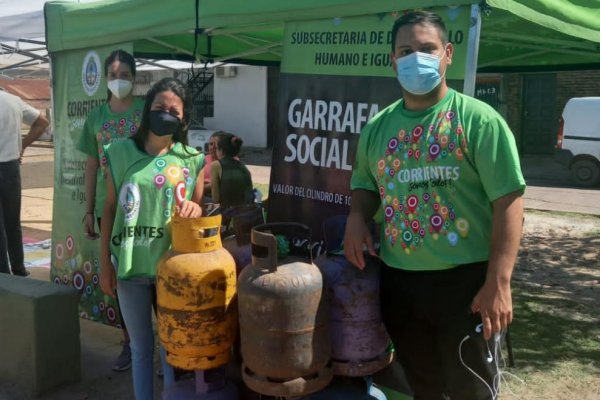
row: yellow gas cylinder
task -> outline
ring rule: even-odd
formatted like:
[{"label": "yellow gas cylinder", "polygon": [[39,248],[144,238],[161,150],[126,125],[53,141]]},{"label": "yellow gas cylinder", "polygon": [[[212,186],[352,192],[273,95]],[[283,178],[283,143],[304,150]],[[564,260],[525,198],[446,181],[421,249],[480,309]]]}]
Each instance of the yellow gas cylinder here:
[{"label": "yellow gas cylinder", "polygon": [[237,330],[236,270],[233,258],[222,246],[220,237],[221,215],[191,219],[174,216],[171,221],[172,237],[172,249],[166,252],[161,259],[157,268],[157,298],[158,310],[157,317],[159,338],[167,353],[167,362],[176,367],[188,370],[209,369],[218,367],[228,362]]}]

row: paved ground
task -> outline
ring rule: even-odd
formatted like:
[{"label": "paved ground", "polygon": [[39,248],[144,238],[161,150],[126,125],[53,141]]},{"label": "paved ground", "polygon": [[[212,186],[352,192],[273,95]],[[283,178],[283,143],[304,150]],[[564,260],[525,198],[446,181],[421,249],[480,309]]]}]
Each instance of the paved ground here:
[{"label": "paved ground", "polygon": [[[587,214],[600,215],[600,188],[588,189],[575,188],[571,185],[568,170],[555,162],[549,156],[525,156],[523,160],[523,169],[528,185],[524,198],[526,208],[534,209],[577,212]],[[45,147],[31,147],[25,154],[22,167],[23,191],[23,225],[28,231],[29,237],[44,239],[50,237],[52,218],[53,179],[54,173],[53,149],[50,145]],[[255,183],[269,184],[271,151],[260,149],[248,149],[242,157],[248,165]]]},{"label": "paved ground", "polygon": [[[115,373],[110,370],[111,364],[120,351],[121,333],[116,329],[81,319],[81,343],[83,376],[81,384],[72,386],[42,398],[43,400],[124,399],[132,398],[129,373]],[[523,170],[529,185],[525,194],[525,208],[534,209],[577,212],[587,214],[600,215],[600,188],[590,189],[578,189],[570,186],[568,171],[547,157],[530,157],[523,158]],[[23,192],[23,204],[22,219],[25,236],[41,240],[51,238],[52,220],[54,163],[53,158],[53,148],[43,143],[37,143],[35,147],[28,149],[24,157],[22,168]],[[255,183],[269,183],[271,151],[248,149],[242,159],[248,164]],[[32,278],[47,280],[49,275],[47,268],[32,268]],[[0,399],[19,399],[13,395],[8,395],[0,385]]]},{"label": "paved ground", "polygon": [[526,208],[531,209],[572,212],[595,215],[600,215],[600,187],[589,189],[583,189],[572,186],[569,170],[565,167],[557,163],[550,156],[528,156],[522,158],[522,169],[528,185],[524,196]]}]

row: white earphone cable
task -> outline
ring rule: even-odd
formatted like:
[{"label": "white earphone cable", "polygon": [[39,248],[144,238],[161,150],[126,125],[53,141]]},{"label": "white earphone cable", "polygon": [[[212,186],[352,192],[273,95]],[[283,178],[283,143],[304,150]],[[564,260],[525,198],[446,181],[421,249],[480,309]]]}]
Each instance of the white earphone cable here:
[{"label": "white earphone cable", "polygon": [[[465,363],[462,357],[462,345],[472,336],[466,335],[459,344],[458,352],[460,361],[464,367],[481,381],[489,391],[493,400],[496,400],[499,396],[502,384],[511,395],[518,395],[523,394],[524,390],[520,393],[515,393],[512,389],[507,377],[509,377],[517,381],[522,387],[526,387],[525,381],[516,375],[505,370],[506,366],[506,361],[501,350],[501,340],[503,335],[497,332],[494,337],[494,350],[492,360],[487,360],[490,362],[494,362],[496,367],[497,372],[493,379],[492,387],[479,375]],[[491,357],[492,353],[488,347],[488,353]]]}]

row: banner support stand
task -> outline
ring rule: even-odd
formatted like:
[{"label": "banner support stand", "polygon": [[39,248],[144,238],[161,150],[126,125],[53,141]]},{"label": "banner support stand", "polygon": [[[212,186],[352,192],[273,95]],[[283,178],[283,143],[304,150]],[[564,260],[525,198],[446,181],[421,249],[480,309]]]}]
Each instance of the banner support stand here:
[{"label": "banner support stand", "polygon": [[465,71],[463,93],[469,96],[473,97],[475,93],[475,88],[477,69],[477,64],[481,27],[481,10],[479,4],[472,4],[471,7],[470,26],[469,31],[467,49],[467,54],[465,66]]}]

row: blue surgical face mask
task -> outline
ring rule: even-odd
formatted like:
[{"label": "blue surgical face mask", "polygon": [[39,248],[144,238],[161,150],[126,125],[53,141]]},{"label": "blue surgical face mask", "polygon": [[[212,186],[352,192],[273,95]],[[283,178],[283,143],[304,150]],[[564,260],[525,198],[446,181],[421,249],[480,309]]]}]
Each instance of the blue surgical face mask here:
[{"label": "blue surgical face mask", "polygon": [[172,135],[176,133],[180,129],[181,123],[180,119],[176,117],[165,111],[159,110],[151,110],[149,116],[149,128],[155,135],[160,136]]},{"label": "blue surgical face mask", "polygon": [[423,95],[429,93],[439,85],[442,78],[439,72],[440,58],[435,55],[418,52],[414,52],[406,56],[396,59],[397,73],[397,77],[402,87],[407,91],[416,95]]}]

